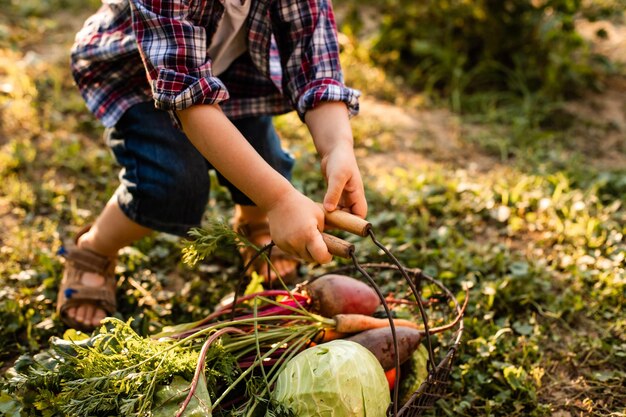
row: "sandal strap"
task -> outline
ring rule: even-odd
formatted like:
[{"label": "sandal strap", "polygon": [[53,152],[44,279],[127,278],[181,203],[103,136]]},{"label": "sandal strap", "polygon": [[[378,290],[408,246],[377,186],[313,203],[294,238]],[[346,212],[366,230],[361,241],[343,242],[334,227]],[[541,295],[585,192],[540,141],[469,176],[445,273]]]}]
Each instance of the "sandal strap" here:
[{"label": "sandal strap", "polygon": [[[59,252],[67,261],[58,294],[57,303],[57,312],[65,323],[73,328],[84,330],[92,330],[92,326],[88,326],[71,318],[65,313],[70,308],[88,304],[102,309],[109,315],[115,314],[117,308],[116,297],[116,287],[115,268],[117,261],[117,257],[108,257],[88,249],[77,247],[78,238],[90,229],[90,224],[79,231],[72,242],[66,242]],[[92,272],[103,276],[105,280],[102,286],[87,286],[82,283],[82,278],[85,272]]]},{"label": "sandal strap", "polygon": [[90,287],[82,285],[75,285],[71,287],[67,287],[64,292],[65,300],[60,310],[63,314],[68,308],[89,304],[99,307],[105,310],[109,316],[116,312],[116,303],[115,290],[106,284],[101,287]]},{"label": "sandal strap", "polygon": [[78,269],[85,271],[97,273],[103,275],[110,274],[116,263],[116,258],[112,257],[108,257],[97,253],[91,250],[83,248],[79,248],[75,243],[69,242],[64,246],[61,254]]},{"label": "sandal strap", "polygon": [[[73,328],[88,331],[92,330],[92,327],[76,321],[65,314],[68,309],[74,307],[79,307],[86,304],[89,304],[102,309],[109,315],[113,314],[117,311],[116,292],[116,282],[114,270],[115,266],[114,260],[101,274],[105,277],[105,281],[102,286],[93,287],[82,284],[82,275],[86,272],[95,270],[90,263],[86,265],[80,261],[71,260],[66,264],[63,277],[60,286],[57,301],[57,312],[65,323]],[[85,251],[81,249],[76,249],[79,251]],[[100,257],[101,255],[94,254]]]},{"label": "sandal strap", "polygon": [[77,242],[81,236],[89,231],[92,225],[88,224],[79,230],[72,241],[66,241],[59,251],[59,254],[72,263],[74,267],[80,270],[95,273],[106,276],[113,276],[115,267],[117,260],[116,256],[110,257],[100,254],[89,249],[77,247]]}]

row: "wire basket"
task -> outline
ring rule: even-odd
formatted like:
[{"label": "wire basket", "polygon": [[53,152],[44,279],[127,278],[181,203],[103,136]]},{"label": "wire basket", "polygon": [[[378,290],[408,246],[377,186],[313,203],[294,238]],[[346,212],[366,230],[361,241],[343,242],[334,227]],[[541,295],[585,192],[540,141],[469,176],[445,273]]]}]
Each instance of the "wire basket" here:
[{"label": "wire basket", "polygon": [[[392,401],[387,414],[391,417],[411,417],[422,416],[426,411],[434,408],[436,402],[447,395],[450,383],[450,375],[457,351],[460,345],[464,328],[462,318],[468,299],[467,293],[464,305],[460,305],[453,293],[439,281],[425,274],[418,268],[405,268],[389,250],[375,236],[370,223],[353,215],[340,211],[330,213],[326,212],[326,223],[332,227],[346,231],[362,237],[369,237],[388,257],[390,263],[360,263],[355,254],[355,245],[329,234],[324,233],[324,240],[333,255],[352,260],[353,264],[325,271],[307,281],[309,282],[332,273],[358,273],[375,289],[389,319],[395,352],[399,351],[392,312],[376,280],[372,277],[372,273],[382,271],[396,275],[397,282],[405,284],[408,292],[414,296],[424,329],[424,337],[428,355],[427,368],[429,373],[417,390],[413,392],[403,404],[399,403],[399,388],[400,368],[399,355],[395,355],[396,378]],[[436,354],[433,348],[433,338],[429,330],[430,319],[422,299],[422,289],[427,284],[438,290],[439,305],[446,307],[456,318],[447,329],[453,336],[440,344]],[[269,257],[273,244],[272,243],[261,250],[257,255],[267,251]],[[244,268],[243,274],[254,261],[254,257]]]}]

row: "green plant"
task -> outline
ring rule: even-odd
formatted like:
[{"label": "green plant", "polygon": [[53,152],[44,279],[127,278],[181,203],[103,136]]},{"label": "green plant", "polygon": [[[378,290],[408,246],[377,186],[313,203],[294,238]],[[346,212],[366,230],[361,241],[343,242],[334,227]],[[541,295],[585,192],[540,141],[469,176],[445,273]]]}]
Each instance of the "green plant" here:
[{"label": "green plant", "polygon": [[[552,111],[549,106],[556,101],[574,96],[585,89],[599,87],[603,73],[607,71],[607,61],[592,53],[587,44],[576,30],[575,21],[583,9],[581,0],[548,0],[544,1],[516,0],[499,1],[489,0],[414,1],[408,0],[387,0],[364,7],[378,11],[377,28],[361,35],[362,41],[371,46],[372,60],[405,79],[406,83],[435,97],[444,97],[456,111],[481,112],[494,107],[514,107],[533,114]],[[349,11],[344,30],[357,33],[363,26],[364,13],[358,13],[364,5],[342,2]]]}]

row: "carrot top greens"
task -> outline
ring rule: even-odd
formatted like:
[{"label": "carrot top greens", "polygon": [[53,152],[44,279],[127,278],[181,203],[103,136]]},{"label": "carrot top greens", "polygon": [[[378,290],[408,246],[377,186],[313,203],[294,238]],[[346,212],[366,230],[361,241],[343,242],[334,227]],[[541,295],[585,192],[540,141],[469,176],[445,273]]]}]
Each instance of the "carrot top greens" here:
[{"label": "carrot top greens", "polygon": [[[70,416],[109,415],[144,416],[154,407],[153,394],[161,387],[168,386],[175,377],[191,380],[199,357],[199,350],[196,342],[182,343],[170,340],[154,340],[137,335],[128,323],[109,317],[99,332],[92,337],[77,341],[71,340],[73,333],[69,332],[66,339],[52,338],[51,348],[32,357],[23,356],[16,362],[7,385],[10,392],[29,396],[33,407],[45,415],[66,415]],[[216,388],[231,383],[240,372],[235,359],[219,344],[212,344],[206,356],[207,370],[205,374],[208,391],[214,394]]]}]

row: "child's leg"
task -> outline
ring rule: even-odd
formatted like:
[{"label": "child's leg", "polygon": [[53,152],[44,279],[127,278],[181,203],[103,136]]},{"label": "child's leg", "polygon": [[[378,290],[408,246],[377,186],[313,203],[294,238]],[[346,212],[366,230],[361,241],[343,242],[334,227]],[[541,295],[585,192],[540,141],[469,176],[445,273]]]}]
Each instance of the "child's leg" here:
[{"label": "child's leg", "polygon": [[[115,257],[120,248],[124,247],[148,235],[152,230],[132,221],[122,212],[114,196],[109,201],[100,215],[87,232],[79,236],[75,245],[81,249],[87,249],[107,257]],[[106,311],[91,304],[86,303],[75,307],[68,308],[66,314],[79,323],[84,323],[85,327],[96,327],[106,316]],[[81,284],[90,287],[103,287],[106,282],[103,276],[94,272],[85,272],[81,278]]]},{"label": "child's leg", "polygon": [[[77,239],[76,246],[105,257],[114,257],[120,249],[156,230],[183,236],[190,227],[199,225],[207,203],[210,183],[208,173],[209,166],[206,161],[195,149],[180,130],[174,127],[167,113],[154,109],[153,103],[141,103],[130,108],[115,128],[107,131],[106,139],[122,169],[120,176],[120,186],[89,230]],[[106,314],[105,310],[89,302],[66,308],[64,315],[88,328],[97,325]],[[106,281],[104,276],[90,271],[80,271],[80,286],[100,288]],[[77,272],[69,272],[66,265],[66,274]],[[66,299],[59,296],[59,302]]]}]

